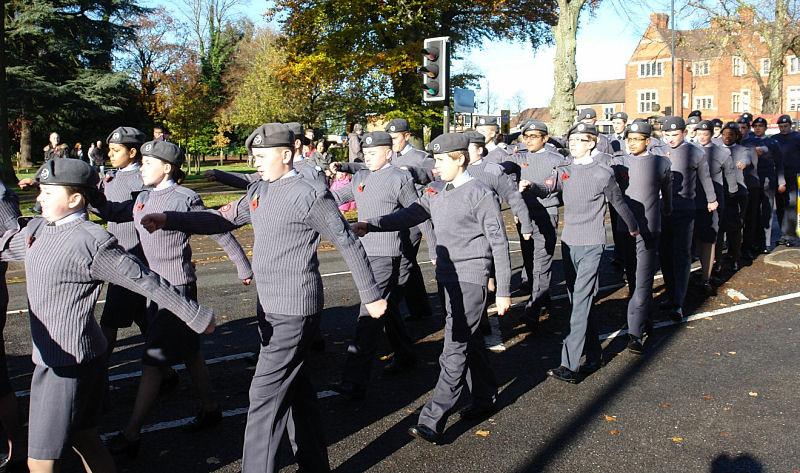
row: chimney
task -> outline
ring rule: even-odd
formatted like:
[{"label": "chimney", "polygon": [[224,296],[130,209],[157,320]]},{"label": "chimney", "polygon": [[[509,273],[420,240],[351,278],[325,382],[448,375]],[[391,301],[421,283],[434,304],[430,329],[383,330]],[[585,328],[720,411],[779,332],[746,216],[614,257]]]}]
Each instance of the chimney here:
[{"label": "chimney", "polygon": [[669,15],[665,13],[650,13],[650,22],[651,26],[660,29],[668,29],[669,25]]}]

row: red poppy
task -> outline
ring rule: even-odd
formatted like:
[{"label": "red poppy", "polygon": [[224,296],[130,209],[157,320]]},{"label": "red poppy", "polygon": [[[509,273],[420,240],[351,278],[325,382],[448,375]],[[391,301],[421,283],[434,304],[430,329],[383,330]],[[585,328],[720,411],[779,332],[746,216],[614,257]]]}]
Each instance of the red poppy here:
[{"label": "red poppy", "polygon": [[226,204],[219,209],[220,212],[225,212],[229,211],[232,207],[233,206],[229,203],[227,204]]},{"label": "red poppy", "polygon": [[251,210],[255,210],[257,209],[259,204],[258,199],[258,195],[254,196],[250,203],[250,206]]},{"label": "red poppy", "polygon": [[134,210],[138,212],[138,211],[142,211],[144,208],[144,204],[142,203],[137,203],[134,208]]},{"label": "red poppy", "polygon": [[363,192],[365,187],[364,183],[360,183],[357,188],[358,192]]},{"label": "red poppy", "polygon": [[564,181],[568,180],[570,176],[569,175],[568,173],[564,172],[563,172],[561,176],[561,179]]},{"label": "red poppy", "polygon": [[427,187],[425,191],[426,193],[432,196],[438,194],[438,193],[434,188],[430,187]]},{"label": "red poppy", "polygon": [[520,165],[525,168],[529,167],[529,164],[526,162],[524,162]]}]

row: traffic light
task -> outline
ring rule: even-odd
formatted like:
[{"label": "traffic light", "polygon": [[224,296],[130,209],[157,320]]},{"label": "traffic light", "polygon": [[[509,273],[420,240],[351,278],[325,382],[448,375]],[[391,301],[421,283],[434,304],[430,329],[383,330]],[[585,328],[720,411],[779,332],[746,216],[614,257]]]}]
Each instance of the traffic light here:
[{"label": "traffic light", "polygon": [[423,100],[427,102],[435,102],[446,101],[450,98],[448,92],[449,86],[448,82],[449,76],[449,37],[438,37],[425,39],[422,51],[423,57],[423,66],[417,70],[423,77]]}]

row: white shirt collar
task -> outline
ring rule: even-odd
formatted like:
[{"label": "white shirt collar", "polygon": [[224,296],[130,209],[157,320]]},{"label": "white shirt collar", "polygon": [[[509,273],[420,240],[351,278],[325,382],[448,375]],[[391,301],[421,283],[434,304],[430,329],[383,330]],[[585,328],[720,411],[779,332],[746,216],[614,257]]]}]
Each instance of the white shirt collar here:
[{"label": "white shirt collar", "polygon": [[595,149],[586,156],[582,158],[578,159],[579,158],[574,158],[572,162],[575,164],[582,165],[586,165],[590,164],[594,161],[593,157],[600,153]]},{"label": "white shirt collar", "polygon": [[466,170],[463,172],[457,177],[452,181],[449,183],[451,184],[456,188],[468,182],[473,179],[469,172]]},{"label": "white shirt collar", "polygon": [[161,190],[166,189],[174,185],[175,185],[175,181],[172,179],[166,179],[161,182],[157,185],[155,186],[154,190]]},{"label": "white shirt collar", "polygon": [[134,161],[125,167],[119,170],[120,172],[137,171],[141,168],[140,164],[138,161]]},{"label": "white shirt collar", "polygon": [[413,146],[409,143],[407,143],[405,147],[398,153],[396,153],[400,156],[404,155],[413,150]]},{"label": "white shirt collar", "polygon": [[483,157],[482,157],[475,161],[470,163],[470,165],[478,165],[482,163],[483,159]]},{"label": "white shirt collar", "polygon": [[56,226],[59,226],[79,219],[86,220],[87,218],[86,210],[82,209],[67,215],[58,220],[52,223]]},{"label": "white shirt collar", "polygon": [[489,153],[498,147],[496,143],[492,142],[488,142],[485,144],[485,148],[486,148]]},{"label": "white shirt collar", "polygon": [[298,174],[296,170],[294,169],[292,169],[290,170],[279,178],[278,180],[280,180],[294,176]]}]

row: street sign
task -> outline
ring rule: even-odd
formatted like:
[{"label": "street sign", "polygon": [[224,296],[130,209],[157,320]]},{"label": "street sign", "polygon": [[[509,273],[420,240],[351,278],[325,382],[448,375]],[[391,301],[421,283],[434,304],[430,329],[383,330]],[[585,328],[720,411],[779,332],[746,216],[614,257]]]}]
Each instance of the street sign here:
[{"label": "street sign", "polygon": [[454,111],[458,113],[474,113],[475,109],[475,91],[463,88],[455,87],[454,90]]}]

